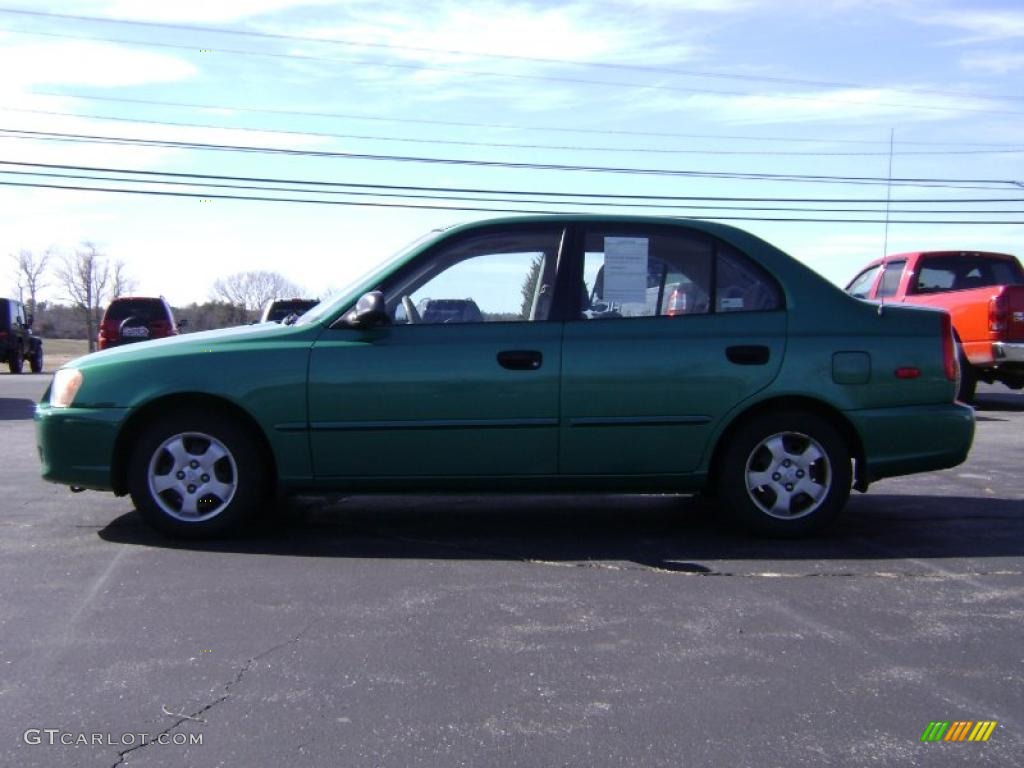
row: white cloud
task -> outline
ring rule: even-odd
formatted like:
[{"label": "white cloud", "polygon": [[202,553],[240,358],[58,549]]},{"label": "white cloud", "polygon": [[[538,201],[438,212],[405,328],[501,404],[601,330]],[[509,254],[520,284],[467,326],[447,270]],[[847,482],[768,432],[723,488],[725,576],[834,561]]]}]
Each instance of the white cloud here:
[{"label": "white cloud", "polygon": [[634,97],[634,104],[653,111],[674,111],[678,113],[699,115],[703,119],[735,124],[795,124],[813,122],[834,122],[847,123],[883,119],[887,121],[914,122],[948,120],[960,116],[967,110],[999,109],[1000,105],[980,99],[931,95],[909,95],[905,92],[883,89],[851,88],[827,90],[744,95],[702,94],[681,98],[660,95],[653,91]]},{"label": "white cloud", "polygon": [[[424,5],[413,12],[383,10],[373,7],[352,12],[352,22],[341,26],[320,27],[304,33],[315,37],[354,40],[373,46],[388,46],[390,52],[407,60],[431,64],[465,65],[482,57],[507,56],[571,61],[622,62],[642,57],[647,65],[670,58],[677,62],[692,56],[693,50],[648,21],[617,15],[599,14],[589,5],[571,5],[539,10],[531,6],[487,2],[471,4]],[[452,55],[435,51],[460,50],[470,55]],[[493,59],[488,59],[489,68],[496,65]]]},{"label": "white cloud", "polygon": [[1024,53],[1010,52],[986,52],[966,56],[961,59],[961,65],[968,70],[979,71],[999,75],[1003,75],[1018,70],[1024,69]]},{"label": "white cloud", "polygon": [[117,87],[179,81],[190,78],[198,72],[191,64],[183,59],[158,53],[130,49],[114,45],[94,42],[76,41],[68,42],[10,45],[0,48],[0,70],[5,74],[0,87],[0,93],[41,84],[54,85]]},{"label": "white cloud", "polygon": [[746,10],[758,5],[758,0],[623,0],[625,4],[650,10],[677,12],[732,13]]},{"label": "white cloud", "polygon": [[174,0],[170,2],[155,2],[151,0],[113,0],[112,2],[88,3],[89,10],[78,12],[99,13],[112,17],[159,22],[219,24],[233,22],[273,13],[310,7],[337,4],[337,0]]},{"label": "white cloud", "polygon": [[[485,3],[424,5],[411,12],[399,5],[363,6],[349,10],[350,23],[293,29],[295,33],[319,38],[358,41],[367,46],[340,50],[334,46],[304,45],[295,53],[361,61],[358,66],[346,67],[346,92],[361,84],[371,100],[378,92],[392,104],[411,100],[437,102],[463,101],[477,109],[487,104],[534,112],[552,109],[565,109],[587,102],[602,92],[619,93],[619,88],[599,86],[581,88],[570,80],[637,80],[637,73],[568,68],[558,62],[599,62],[612,64],[675,65],[694,59],[699,48],[688,44],[684,35],[669,32],[652,15],[616,8],[580,4],[538,9],[527,5],[492,2]],[[336,79],[340,75],[337,63],[302,61],[302,70],[309,78]],[[641,72],[640,79],[646,81],[650,76]]]},{"label": "white cloud", "polygon": [[957,10],[921,16],[918,20],[924,23],[953,27],[968,33],[969,37],[956,41],[960,43],[969,43],[1018,38],[1024,37],[1024,11],[1016,10]]}]

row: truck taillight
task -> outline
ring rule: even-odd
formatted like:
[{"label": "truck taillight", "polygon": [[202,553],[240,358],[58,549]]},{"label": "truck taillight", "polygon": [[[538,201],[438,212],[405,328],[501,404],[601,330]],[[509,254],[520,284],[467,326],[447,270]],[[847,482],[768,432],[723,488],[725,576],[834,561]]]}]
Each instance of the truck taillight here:
[{"label": "truck taillight", "polygon": [[1007,330],[1008,310],[1004,294],[990,298],[989,306],[989,330],[992,332],[1001,332]]},{"label": "truck taillight", "polygon": [[943,360],[944,372],[947,379],[954,382],[958,380],[959,370],[959,362],[957,354],[956,345],[952,327],[951,316],[947,313],[943,313],[941,324],[942,341],[943,349]]}]

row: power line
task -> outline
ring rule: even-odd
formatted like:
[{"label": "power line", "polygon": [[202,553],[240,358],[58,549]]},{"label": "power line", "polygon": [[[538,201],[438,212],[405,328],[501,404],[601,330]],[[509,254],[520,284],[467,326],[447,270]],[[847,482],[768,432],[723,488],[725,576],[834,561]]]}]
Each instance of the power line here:
[{"label": "power line", "polygon": [[[422,186],[418,185],[395,185],[269,177],[262,177],[191,173],[51,163],[40,163],[0,159],[0,166],[15,166],[21,168],[43,168],[53,170],[70,170],[94,173],[112,173],[149,178],[160,177],[196,180],[197,184],[203,184],[205,180],[248,182],[254,184],[266,184],[372,190],[472,194],[497,194],[524,197],[550,197],[613,200],[650,200],[716,202],[757,202],[835,204],[883,204],[887,198],[858,198],[711,196],[705,195],[695,196],[530,190],[514,190],[499,188]],[[1024,203],[1023,196],[1011,198],[902,198],[897,202],[903,204]]]},{"label": "power line", "polygon": [[[641,147],[621,147],[510,143],[446,139],[419,138],[357,134],[346,134],[285,129],[234,126],[146,119],[0,106],[0,111],[118,122],[125,123],[233,131],[369,141],[480,147],[507,149],[535,149],[580,152],[609,152],[639,154],[736,156],[837,157],[888,156],[888,152],[815,152],[760,150],[676,149]],[[942,156],[965,155],[1024,154],[1024,145],[1013,148],[997,149],[905,151],[896,153],[901,156]]]},{"label": "power line", "polygon": [[[41,183],[29,183],[0,181],[0,186],[144,195],[169,197],[298,203],[345,206],[443,210],[466,212],[482,212],[536,214],[551,214],[551,211],[523,209],[428,205],[424,204],[374,202],[272,197],[180,192],[157,190],[147,190]],[[868,224],[884,223],[882,219],[871,219],[731,216],[698,217],[692,216],[676,216],[672,218],[688,220],[706,218],[725,221],[739,221]],[[894,220],[890,223],[904,224],[951,225],[1011,225],[1024,224],[1024,221],[967,221],[940,219],[936,220]]]},{"label": "power line", "polygon": [[[216,110],[290,117],[306,117],[354,120],[447,127],[461,127],[524,131],[645,137],[703,139],[762,142],[851,144],[862,145],[888,145],[887,141],[864,139],[832,138],[824,139],[798,137],[709,134],[601,129],[558,126],[529,126],[520,124],[459,121],[405,117],[387,117],[354,113],[250,107],[221,103],[215,104],[90,95],[72,91],[64,92],[33,89],[29,93],[41,96],[79,99],[93,101],[189,109]],[[900,141],[896,145],[915,146],[967,146],[1001,148],[1017,148],[1021,144],[982,143],[965,145],[950,142]]]},{"label": "power line", "polygon": [[[888,184],[890,180],[884,177],[801,174],[785,174],[640,168],[597,165],[572,165],[556,163],[531,163],[470,159],[323,151],[176,141],[9,129],[0,129],[0,135],[21,138],[137,146],[153,146],[182,149],[357,160],[449,165],[524,170],[553,170],[571,172],[604,173],[697,178],[732,179],[767,181],[787,181],[797,183],[866,184]],[[931,186],[961,188],[968,184],[1019,187],[1020,183],[1012,180],[984,179],[899,178],[891,180],[894,185],[927,187]]]},{"label": "power line", "polygon": [[[368,42],[348,39],[328,38],[200,25],[112,18],[20,9],[0,8],[0,13],[41,18],[58,19],[150,28],[158,28],[266,39],[329,44],[389,51],[393,50],[410,51],[529,63],[538,63],[644,73],[655,73],[682,76],[828,88],[875,88],[879,86],[841,81],[817,80],[703,70],[694,70],[612,62],[597,62],[467,50]],[[914,94],[977,97],[969,91],[916,88],[890,88],[895,92]],[[1022,97],[1007,97],[1003,100],[1024,101]],[[116,41],[123,42],[146,44],[141,41]],[[48,34],[15,30],[32,34]],[[256,53],[250,52],[225,51],[235,53]]]},{"label": "power line", "polygon": [[[296,192],[304,194],[325,194],[355,197],[375,197],[445,201],[507,203],[566,206],[581,204],[590,207],[599,207],[686,210],[713,210],[743,212],[840,213],[873,213],[872,209],[819,207],[803,208],[768,206],[734,206],[691,204],[685,205],[661,203],[631,203],[616,201],[523,199],[511,197],[470,197],[453,194],[425,194],[406,192],[358,191],[331,189],[304,189],[299,187],[271,186],[255,184],[230,184],[215,182],[180,181],[163,179],[144,179],[94,175],[35,171],[0,170],[0,174],[77,180],[221,189],[235,189],[268,192]],[[945,209],[936,210],[895,209],[895,213],[909,213],[917,215],[1021,215],[1024,211],[1014,210]]]}]

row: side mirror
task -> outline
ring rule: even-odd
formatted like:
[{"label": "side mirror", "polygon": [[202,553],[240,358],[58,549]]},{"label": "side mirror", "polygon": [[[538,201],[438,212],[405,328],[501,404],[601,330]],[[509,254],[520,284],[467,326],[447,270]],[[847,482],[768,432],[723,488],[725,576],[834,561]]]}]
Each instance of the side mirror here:
[{"label": "side mirror", "polygon": [[350,327],[363,328],[389,324],[390,320],[386,310],[383,293],[379,291],[371,291],[361,296],[354,307],[342,317],[343,324]]}]

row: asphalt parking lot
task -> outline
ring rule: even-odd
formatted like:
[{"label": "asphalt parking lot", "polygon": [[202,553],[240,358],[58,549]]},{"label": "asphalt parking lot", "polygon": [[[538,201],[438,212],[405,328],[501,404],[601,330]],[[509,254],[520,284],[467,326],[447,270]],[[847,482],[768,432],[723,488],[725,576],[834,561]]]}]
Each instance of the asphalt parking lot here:
[{"label": "asphalt parking lot", "polygon": [[[1024,735],[1024,395],[981,385],[976,444],[967,463],[952,470],[877,483],[867,495],[854,494],[844,519],[820,538],[797,542],[754,541],[723,527],[698,500],[667,497],[378,498],[304,499],[291,504],[283,521],[264,522],[248,535],[213,543],[187,544],[165,541],[142,524],[128,499],[95,493],[75,494],[40,481],[30,414],[49,377],[0,375],[0,596],[0,764],[14,766],[757,766],[1020,765]],[[919,741],[930,721],[998,721],[987,743]]]}]

